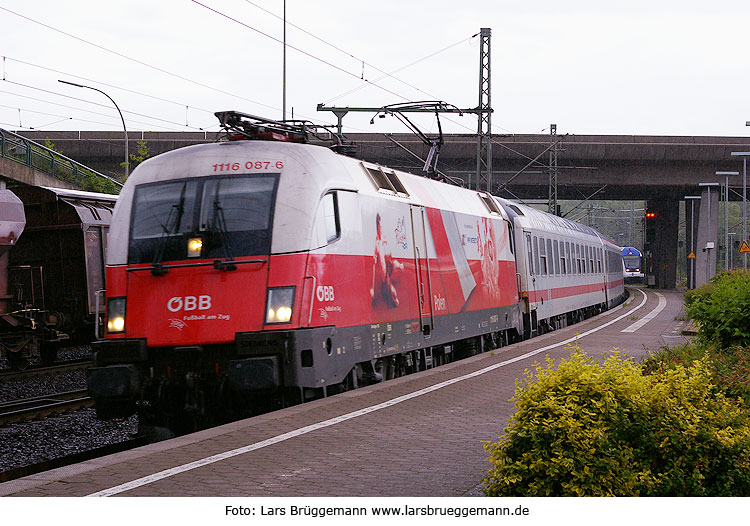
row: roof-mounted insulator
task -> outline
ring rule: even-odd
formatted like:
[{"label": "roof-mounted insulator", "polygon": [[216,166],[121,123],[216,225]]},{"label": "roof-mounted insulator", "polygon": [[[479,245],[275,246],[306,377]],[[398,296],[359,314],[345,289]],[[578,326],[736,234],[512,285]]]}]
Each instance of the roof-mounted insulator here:
[{"label": "roof-mounted insulator", "polygon": [[228,140],[258,140],[292,142],[304,143],[308,141],[307,131],[303,121],[276,121],[235,111],[215,112],[221,126],[226,133]]}]

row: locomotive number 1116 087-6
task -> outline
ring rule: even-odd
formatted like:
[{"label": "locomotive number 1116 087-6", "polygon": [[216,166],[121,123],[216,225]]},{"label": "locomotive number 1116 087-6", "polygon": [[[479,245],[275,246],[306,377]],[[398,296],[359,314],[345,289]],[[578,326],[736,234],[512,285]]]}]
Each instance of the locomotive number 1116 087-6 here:
[{"label": "locomotive number 1116 087-6", "polygon": [[270,170],[272,169],[279,170],[283,169],[283,161],[247,161],[245,162],[236,162],[218,163],[212,165],[212,172],[217,173],[236,172],[242,170]]}]

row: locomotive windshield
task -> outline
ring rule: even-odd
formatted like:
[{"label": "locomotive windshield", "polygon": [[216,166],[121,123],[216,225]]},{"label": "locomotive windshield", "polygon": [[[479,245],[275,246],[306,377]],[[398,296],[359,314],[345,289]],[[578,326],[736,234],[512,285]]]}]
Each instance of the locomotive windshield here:
[{"label": "locomotive windshield", "polygon": [[132,264],[180,260],[192,257],[188,252],[188,240],[200,239],[200,258],[229,258],[270,254],[270,232],[274,198],[278,177],[274,175],[253,175],[195,178],[141,185],[136,188],[132,212],[131,234],[127,261]]},{"label": "locomotive windshield", "polygon": [[640,267],[640,259],[641,259],[639,255],[624,255],[623,258],[625,265],[626,269],[634,269]]}]

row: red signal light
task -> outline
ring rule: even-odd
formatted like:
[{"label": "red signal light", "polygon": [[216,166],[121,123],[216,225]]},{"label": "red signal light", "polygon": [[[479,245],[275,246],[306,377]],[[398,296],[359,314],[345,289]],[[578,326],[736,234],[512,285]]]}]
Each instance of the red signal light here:
[{"label": "red signal light", "polygon": [[652,219],[656,217],[656,213],[654,212],[646,212],[646,213],[645,217],[648,219]]}]

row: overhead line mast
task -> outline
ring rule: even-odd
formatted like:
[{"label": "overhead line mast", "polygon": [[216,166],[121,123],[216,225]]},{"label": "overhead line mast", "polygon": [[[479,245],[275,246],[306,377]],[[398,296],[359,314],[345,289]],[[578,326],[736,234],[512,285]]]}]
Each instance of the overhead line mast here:
[{"label": "overhead line mast", "polygon": [[[492,152],[491,119],[492,110],[491,105],[491,81],[490,46],[491,28],[482,28],[480,32],[480,57],[479,80],[479,99],[477,108],[478,118],[477,141],[476,189],[480,190],[484,189],[492,194]],[[469,188],[474,187],[470,179]]]},{"label": "overhead line mast", "polygon": [[413,112],[424,112],[435,113],[439,120],[439,113],[472,113],[478,115],[477,148],[477,163],[474,182],[470,173],[467,187],[492,192],[492,154],[491,115],[493,111],[491,105],[490,37],[491,28],[482,28],[479,33],[480,37],[479,101],[476,108],[460,109],[452,105],[439,101],[401,103],[379,107],[343,107],[327,106],[322,103],[317,106],[317,111],[332,111],[338,119],[337,128],[339,137],[343,134],[342,118],[349,112],[374,112],[382,116],[387,114],[396,115],[431,148],[424,171],[432,175],[438,172],[436,166],[439,148],[442,143],[442,130],[438,139],[429,139],[420,132],[401,114]]}]

